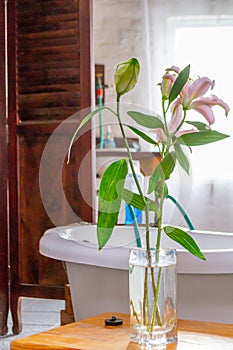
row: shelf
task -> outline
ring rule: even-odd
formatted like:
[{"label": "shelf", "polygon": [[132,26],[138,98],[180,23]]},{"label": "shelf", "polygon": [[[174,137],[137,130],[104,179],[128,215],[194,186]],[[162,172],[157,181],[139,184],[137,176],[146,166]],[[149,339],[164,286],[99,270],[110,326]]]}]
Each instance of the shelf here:
[{"label": "shelf", "polygon": [[[99,157],[123,157],[121,158],[127,157],[127,153],[125,150],[119,149],[115,148],[117,149],[96,149],[96,156]],[[159,152],[134,152],[132,149],[131,155],[132,153],[132,158],[136,160],[146,159],[150,159],[156,157],[156,158],[160,158],[160,156]]]},{"label": "shelf", "polygon": [[[160,156],[159,152],[136,152],[132,150],[131,155],[132,153],[132,158],[135,160],[139,160],[140,162],[140,166],[141,170],[144,175],[145,176],[149,176],[153,174],[155,167],[159,164],[160,160]],[[96,149],[97,171],[102,168],[102,171],[100,171],[100,177],[103,172],[103,168],[102,167],[105,163],[105,167],[111,163],[112,162],[118,160],[122,158],[127,158],[127,153],[125,149],[119,148],[115,148],[117,149]]]}]

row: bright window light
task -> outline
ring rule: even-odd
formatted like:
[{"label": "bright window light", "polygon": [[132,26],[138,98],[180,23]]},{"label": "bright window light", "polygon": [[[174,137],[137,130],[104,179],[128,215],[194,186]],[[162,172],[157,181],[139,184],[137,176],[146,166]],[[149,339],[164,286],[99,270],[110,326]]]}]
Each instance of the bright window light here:
[{"label": "bright window light", "polygon": [[[216,105],[213,110],[216,117],[216,122],[212,128],[227,134],[231,135],[231,138],[202,147],[193,148],[192,163],[195,178],[233,178],[232,156],[233,146],[233,122],[232,117],[233,113],[232,84],[233,78],[232,74],[233,52],[231,42],[233,35],[233,26],[222,26],[220,27],[197,27],[177,28],[175,35],[175,61],[178,66],[183,67],[190,63],[191,65],[191,77],[196,78],[198,76],[207,76],[215,82],[214,94],[228,103],[231,109],[229,119],[225,118],[224,110]],[[188,112],[189,119],[197,119],[193,112]],[[198,115],[199,120],[205,121],[201,115]]]}]

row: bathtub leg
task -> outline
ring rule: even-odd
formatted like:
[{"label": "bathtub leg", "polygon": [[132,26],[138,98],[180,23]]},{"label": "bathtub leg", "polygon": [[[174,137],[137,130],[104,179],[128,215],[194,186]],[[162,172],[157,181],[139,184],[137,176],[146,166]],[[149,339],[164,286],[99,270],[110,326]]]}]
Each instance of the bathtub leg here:
[{"label": "bathtub leg", "polygon": [[72,304],[70,291],[70,287],[69,284],[66,284],[65,287],[65,310],[61,310],[61,325],[63,325],[71,323],[75,321],[74,316],[74,314]]}]

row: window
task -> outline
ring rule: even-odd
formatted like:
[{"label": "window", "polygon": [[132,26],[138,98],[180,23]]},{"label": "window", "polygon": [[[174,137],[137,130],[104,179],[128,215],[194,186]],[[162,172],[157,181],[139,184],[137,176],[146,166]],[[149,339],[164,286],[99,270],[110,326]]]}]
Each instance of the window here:
[{"label": "window", "polygon": [[[177,28],[175,32],[175,61],[179,66],[183,67],[191,62],[191,76],[196,77],[198,74],[202,76],[206,75],[217,82],[214,90],[214,94],[221,98],[230,105],[232,102],[232,81],[231,76],[233,57],[233,53],[231,45],[229,45],[230,40],[233,36],[233,26],[211,27],[208,26],[204,27],[195,27]],[[193,166],[194,176],[211,179],[220,178],[233,178],[233,171],[231,163],[229,160],[231,157],[231,150],[233,150],[233,137],[229,139],[203,147],[199,147],[193,150]],[[233,123],[231,119],[226,119],[223,110],[218,106],[214,108],[216,119],[213,128],[228,134],[233,135]],[[192,111],[189,115],[195,115]],[[233,108],[233,105],[229,107]]]}]

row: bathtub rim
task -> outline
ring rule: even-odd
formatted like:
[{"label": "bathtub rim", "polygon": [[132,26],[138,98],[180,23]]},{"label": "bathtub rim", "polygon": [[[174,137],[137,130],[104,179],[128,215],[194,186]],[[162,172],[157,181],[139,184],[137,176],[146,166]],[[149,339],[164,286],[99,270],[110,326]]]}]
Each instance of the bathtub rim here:
[{"label": "bathtub rim", "polygon": [[[64,228],[71,227],[74,225],[68,225],[66,226],[56,227],[46,230],[39,243],[39,250],[40,254],[54,259],[69,262],[116,269],[124,270],[128,269],[129,247],[123,246],[103,249],[100,253],[95,246],[84,246],[75,241],[62,238],[58,233]],[[177,253],[177,273],[190,274],[233,274],[233,248],[227,249],[202,249],[202,251],[206,257],[207,261],[203,261],[193,256],[188,252],[182,249],[176,249]],[[68,250],[69,255],[66,254]]]}]

